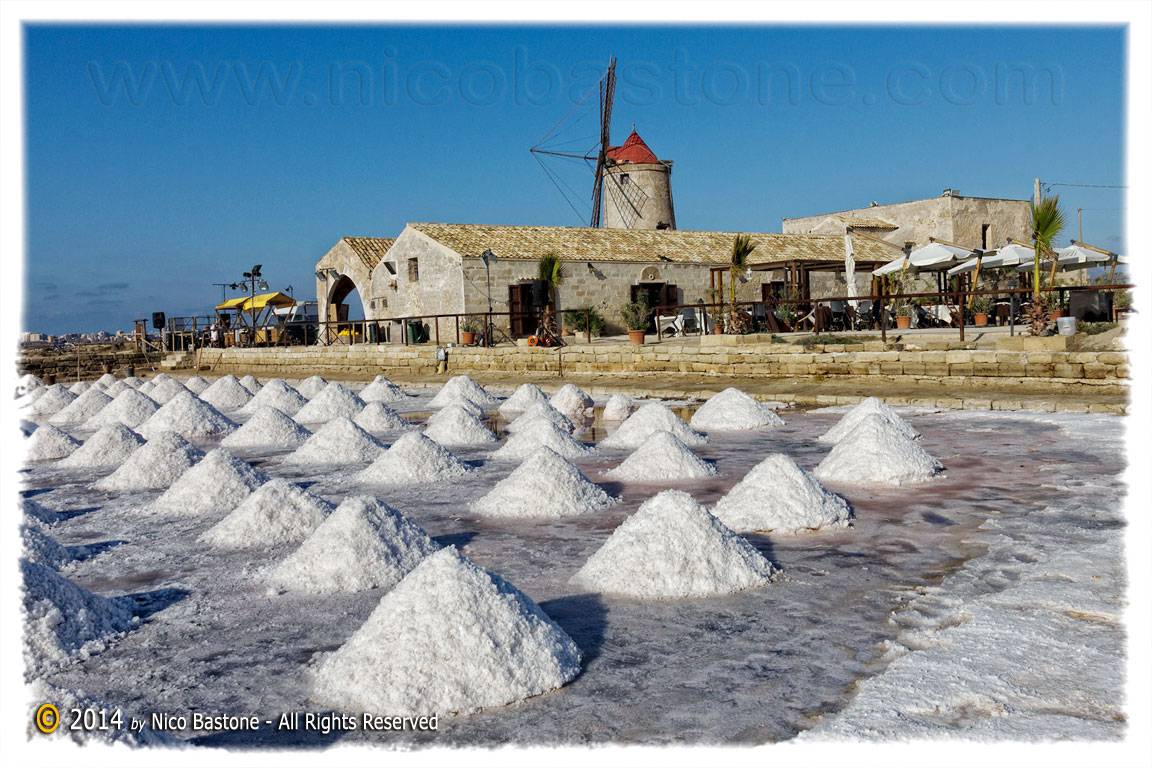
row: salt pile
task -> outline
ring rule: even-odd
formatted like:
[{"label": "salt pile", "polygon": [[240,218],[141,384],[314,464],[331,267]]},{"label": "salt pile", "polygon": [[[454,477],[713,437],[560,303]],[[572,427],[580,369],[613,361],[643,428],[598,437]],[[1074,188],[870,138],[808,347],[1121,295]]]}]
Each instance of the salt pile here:
[{"label": "salt pile", "polygon": [[196,375],[191,377],[183,382],[185,387],[194,393],[198,395],[207,389],[212,384],[202,376]]},{"label": "salt pile", "polygon": [[509,434],[513,434],[525,428],[538,419],[546,420],[566,432],[571,433],[574,428],[572,421],[566,416],[558,411],[548,401],[531,405],[519,416],[508,424],[505,428]]},{"label": "salt pile", "polygon": [[258,393],[262,386],[258,380],[253,376],[249,374],[242,377],[239,380],[240,385],[244,387],[250,394],[254,395]]},{"label": "salt pile", "polygon": [[119,602],[95,594],[79,587],[45,566],[23,560],[20,564],[23,575],[24,589],[23,599],[25,627],[25,673],[28,678],[38,677],[74,657],[86,657],[103,649],[109,641],[134,626],[135,620],[130,611]]},{"label": "salt pile", "polygon": [[333,510],[327,501],[284,479],[274,478],[258,488],[246,498],[227,516],[200,536],[199,540],[218,548],[234,550],[256,547],[267,547],[301,542],[311,534]]},{"label": "salt pile", "polygon": [[850,507],[844,499],[828,491],[785,454],[772,454],[755,467],[714,506],[713,513],[723,523],[734,531],[771,531],[781,533],[796,533],[828,527],[846,527],[850,517]]},{"label": "salt pile", "polygon": [[499,406],[498,411],[501,415],[506,417],[524,412],[533,405],[537,403],[548,403],[548,397],[536,384],[524,383],[517,388],[510,397]]},{"label": "salt pile", "polygon": [[146,443],[134,452],[111,474],[95,483],[93,488],[104,491],[127,492],[166,489],[204,455],[175,432],[163,431],[148,439]]},{"label": "salt pile", "polygon": [[692,453],[691,449],[670,432],[661,431],[653,434],[619,465],[605,473],[605,477],[620,481],[643,482],[672,482],[701,479],[716,475],[715,466]]},{"label": "salt pile", "polygon": [[35,526],[21,525],[21,533],[23,548],[23,558],[33,563],[37,563],[53,570],[58,570],[73,559],[66,548]]},{"label": "salt pile", "polygon": [[214,382],[199,395],[200,399],[219,410],[236,410],[241,408],[251,400],[252,396],[251,392],[243,386],[235,376],[225,375]]},{"label": "salt pile", "polygon": [[309,400],[281,379],[273,379],[264,384],[261,388],[244,407],[240,409],[240,413],[254,413],[261,408],[268,407],[275,408],[290,416],[294,416]]},{"label": "salt pile", "polygon": [[115,398],[124,391],[133,390],[133,388],[122,380],[117,380],[112,384],[102,389],[109,396]]},{"label": "salt pile", "polygon": [[689,446],[700,446],[706,442],[706,438],[696,432],[662,403],[652,402],[641,407],[619,425],[616,431],[601,441],[601,447],[636,449],[657,431],[668,431],[675,435],[680,441]]},{"label": "salt pile", "polygon": [[301,381],[295,387],[298,392],[306,398],[310,399],[324,390],[328,385],[327,380],[320,376],[314,375]]},{"label": "salt pile", "polygon": [[75,395],[79,395],[93,386],[91,382],[82,380],[74,383],[68,387],[68,391]]},{"label": "salt pile", "polygon": [[839,422],[816,440],[825,443],[837,443],[847,435],[859,424],[871,415],[875,415],[887,422],[897,431],[909,439],[919,438],[919,433],[893,410],[877,397],[868,397],[846,412]]},{"label": "salt pile", "polygon": [[96,387],[91,387],[62,409],[58,411],[47,420],[52,424],[81,424],[89,419],[111,402],[112,398]]},{"label": "salt pile", "polygon": [[430,402],[429,407],[438,408],[463,401],[470,402],[482,408],[496,404],[498,400],[468,376],[460,375],[449,379]]},{"label": "salt pile", "polygon": [[158,376],[152,380],[153,386],[145,393],[155,401],[160,404],[165,404],[178,396],[192,393],[178,381],[170,377],[161,378]]},{"label": "salt pile", "polygon": [[607,400],[602,413],[602,419],[606,421],[622,421],[628,418],[632,412],[633,406],[633,402],[631,398],[622,394],[614,394]]},{"label": "salt pile", "polygon": [[139,389],[145,381],[135,376],[128,376],[121,380],[126,385],[134,389]]},{"label": "salt pile", "polygon": [[81,443],[60,429],[49,425],[43,425],[34,431],[25,443],[26,448],[25,461],[49,461],[65,458],[80,447]]},{"label": "salt pile", "polygon": [[21,497],[18,502],[21,509],[23,519],[27,522],[31,523],[37,526],[49,526],[54,525],[64,519],[59,513],[44,506],[28,498]]},{"label": "salt pile", "polygon": [[509,460],[523,460],[542,449],[547,447],[567,460],[591,453],[592,449],[575,440],[569,433],[543,418],[533,418],[512,435],[505,444],[491,454],[492,459]]},{"label": "salt pile", "polygon": [[16,392],[26,394],[43,387],[43,381],[37,376],[28,372],[18,378]]},{"label": "salt pile", "polygon": [[594,405],[592,398],[575,385],[569,383],[563,385],[550,399],[550,404],[560,412],[572,419],[582,419],[586,410]]},{"label": "salt pile", "polygon": [[419,432],[408,432],[403,435],[370,465],[356,476],[357,481],[365,484],[401,486],[432,483],[450,480],[466,474],[470,469],[443,447]]},{"label": "salt pile", "polygon": [[34,398],[27,407],[27,414],[32,418],[41,419],[57,413],[72,403],[78,397],[59,384],[46,386],[33,391]]},{"label": "salt pile", "polygon": [[172,431],[190,440],[218,437],[228,434],[235,430],[236,425],[210,405],[188,391],[184,390],[160,407],[138,430],[147,439],[163,431]]},{"label": "salt pile", "polygon": [[313,433],[300,425],[289,416],[275,408],[265,407],[259,409],[235,431],[225,437],[221,442],[221,446],[232,449],[281,449],[296,448],[303,444]]},{"label": "salt pile", "polygon": [[348,388],[338,383],[331,383],[316,395],[295,414],[295,419],[301,423],[316,423],[325,422],[338,417],[353,418],[362,411],[365,406],[364,401]]},{"label": "salt pile", "polygon": [[121,392],[106,406],[86,421],[83,426],[87,429],[95,429],[114,424],[122,424],[131,428],[136,428],[149,419],[158,409],[158,405],[146,395],[127,387]]},{"label": "salt pile", "polygon": [[407,715],[464,713],[519,701],[559,688],[579,674],[581,658],[579,648],[533,601],[501,578],[478,567],[450,547],[428,556],[383,598],[361,628],[340,649],[320,662],[311,698],[325,706],[349,712],[403,713]]},{"label": "salt pile", "polygon": [[116,377],[110,373],[105,373],[95,381],[96,385],[102,388],[105,388],[117,382]]},{"label": "salt pile", "polygon": [[941,468],[940,463],[883,416],[874,413],[866,416],[848,433],[841,438],[814,471],[814,475],[823,481],[849,484],[866,484],[899,485],[923,482],[935,475]]},{"label": "salt pile", "polygon": [[352,420],[361,428],[374,433],[396,431],[407,429],[410,425],[401,417],[399,413],[381,401],[368,402],[365,408]]},{"label": "salt pile", "polygon": [[300,546],[269,573],[267,581],[277,591],[296,591],[316,593],[353,592],[378,588],[391,589],[423,559],[436,550],[437,546],[424,530],[396,510],[370,496],[349,497],[309,535]]},{"label": "salt pile", "polygon": [[601,488],[591,482],[573,465],[549,448],[542,448],[531,456],[509,475],[498,483],[485,495],[471,505],[473,511],[482,516],[496,518],[561,518],[590,514],[603,510],[616,501]]},{"label": "salt pile", "polygon": [[693,415],[689,423],[692,428],[705,431],[727,431],[752,430],[783,425],[784,421],[777,415],[775,411],[736,388],[728,388],[708,399]]},{"label": "salt pile", "polygon": [[647,599],[673,599],[727,594],[760,587],[768,583],[777,569],[745,540],[728,529],[686,493],[669,489],[645,502],[638,511],[623,522],[572,578],[574,584],[596,591]]},{"label": "salt pile", "polygon": [[454,447],[468,447],[495,444],[499,439],[480,420],[466,409],[456,405],[450,405],[433,415],[423,433],[431,439],[442,445]]},{"label": "salt pile", "polygon": [[221,448],[211,451],[199,462],[182,474],[154,503],[155,509],[185,516],[198,515],[231,511],[254,490],[268,480],[264,474]]},{"label": "salt pile", "polygon": [[285,458],[285,463],[298,464],[345,464],[370,462],[379,455],[383,447],[376,439],[346,416],[340,416],[330,420],[321,427],[292,453]]},{"label": "salt pile", "polygon": [[120,464],[144,443],[144,439],[125,425],[118,423],[101,428],[86,440],[83,445],[66,458],[60,461],[57,466],[69,468],[83,468],[113,466]]},{"label": "salt pile", "polygon": [[382,375],[377,375],[374,380],[362,389],[359,393],[360,398],[367,403],[378,402],[385,403],[398,401],[407,397],[402,389]]},{"label": "salt pile", "polygon": [[166,373],[162,372],[153,377],[152,381],[156,384],[166,381],[175,380],[171,376]]}]

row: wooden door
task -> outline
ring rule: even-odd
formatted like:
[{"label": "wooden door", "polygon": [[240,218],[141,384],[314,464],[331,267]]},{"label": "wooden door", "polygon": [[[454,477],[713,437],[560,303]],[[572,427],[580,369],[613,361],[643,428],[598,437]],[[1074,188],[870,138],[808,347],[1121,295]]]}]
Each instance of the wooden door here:
[{"label": "wooden door", "polygon": [[512,284],[508,286],[509,292],[509,299],[508,304],[510,315],[510,334],[514,337],[522,337],[528,335],[525,329],[524,305],[523,300],[524,286],[519,284]]}]

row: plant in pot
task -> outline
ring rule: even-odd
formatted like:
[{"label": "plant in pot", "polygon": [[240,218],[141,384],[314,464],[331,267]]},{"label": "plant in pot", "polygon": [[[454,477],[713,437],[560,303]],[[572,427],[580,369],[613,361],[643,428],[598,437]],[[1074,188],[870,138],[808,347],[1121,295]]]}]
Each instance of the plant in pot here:
[{"label": "plant in pot", "polygon": [[465,319],[461,327],[460,342],[463,345],[468,346],[476,344],[476,335],[481,332],[481,323],[470,317]]},{"label": "plant in pot", "polygon": [[904,303],[899,305],[896,311],[896,323],[898,329],[907,329],[911,327],[911,321],[915,314],[914,306],[910,303]]},{"label": "plant in pot", "polygon": [[974,324],[979,327],[983,327],[988,325],[989,313],[992,308],[992,301],[987,297],[982,296],[975,299],[973,303],[973,308]]},{"label": "plant in pot", "polygon": [[1034,256],[1032,274],[1032,306],[1029,312],[1030,331],[1034,335],[1043,335],[1047,330],[1047,321],[1056,319],[1062,315],[1062,308],[1055,304],[1049,304],[1042,295],[1041,260],[1051,256],[1052,264],[1049,279],[1049,286],[1055,283],[1056,265],[1052,245],[1063,228],[1065,223],[1058,196],[1045,197],[1030,205]]},{"label": "plant in pot", "polygon": [[649,307],[645,301],[637,301],[622,305],[620,309],[621,318],[628,332],[630,342],[636,345],[643,345],[649,320]]},{"label": "plant in pot", "polygon": [[566,328],[570,329],[573,333],[586,334],[596,337],[602,336],[604,325],[604,318],[595,308],[585,307],[579,309],[565,310],[564,315]]}]

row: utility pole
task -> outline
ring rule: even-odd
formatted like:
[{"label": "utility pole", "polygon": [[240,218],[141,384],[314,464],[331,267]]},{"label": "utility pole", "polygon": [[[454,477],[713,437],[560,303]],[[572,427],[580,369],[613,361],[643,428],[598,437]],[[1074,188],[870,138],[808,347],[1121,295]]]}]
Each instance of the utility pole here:
[{"label": "utility pole", "polygon": [[1034,181],[1033,199],[1036,206],[1039,206],[1041,199],[1041,181],[1038,176]]},{"label": "utility pole", "polygon": [[1077,242],[1083,242],[1082,218],[1082,214],[1083,208],[1077,208],[1078,228],[1078,235]]}]

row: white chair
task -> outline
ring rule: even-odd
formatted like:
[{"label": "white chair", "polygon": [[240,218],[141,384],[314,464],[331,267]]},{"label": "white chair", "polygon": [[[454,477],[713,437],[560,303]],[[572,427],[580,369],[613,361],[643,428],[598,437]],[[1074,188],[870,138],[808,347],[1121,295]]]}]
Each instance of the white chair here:
[{"label": "white chair", "polygon": [[683,315],[678,313],[674,315],[660,315],[655,319],[660,335],[683,335],[684,329],[684,319]]}]

